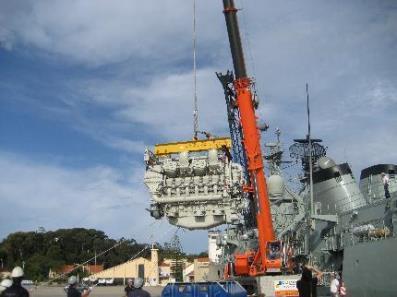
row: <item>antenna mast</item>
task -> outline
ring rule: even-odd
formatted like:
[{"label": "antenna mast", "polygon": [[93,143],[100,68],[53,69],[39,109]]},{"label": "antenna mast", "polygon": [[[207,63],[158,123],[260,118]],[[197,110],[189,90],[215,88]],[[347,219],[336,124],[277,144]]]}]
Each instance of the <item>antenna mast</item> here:
[{"label": "antenna mast", "polygon": [[310,206],[309,204],[310,210],[310,218],[313,214],[313,180],[312,155],[312,146],[311,135],[310,116],[310,111],[309,94],[309,90],[308,83],[306,83],[307,106],[307,110],[308,128],[308,132],[307,139],[308,137],[309,157],[309,172],[310,192]]}]

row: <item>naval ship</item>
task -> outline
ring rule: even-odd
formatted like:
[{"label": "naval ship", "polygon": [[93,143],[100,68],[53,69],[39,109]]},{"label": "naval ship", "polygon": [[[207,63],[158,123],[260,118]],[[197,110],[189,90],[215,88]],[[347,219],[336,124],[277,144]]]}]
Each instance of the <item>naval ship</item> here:
[{"label": "naval ship", "polygon": [[[298,194],[305,202],[306,207],[310,202],[314,210],[302,207],[303,219],[298,215],[291,215],[288,223],[285,214],[290,213],[284,209],[291,206],[290,202],[276,204],[283,199],[288,199],[288,187],[282,186],[281,179],[282,173],[277,169],[282,151],[279,145],[270,145],[271,152],[269,156],[278,156],[271,161],[276,163],[271,173],[279,175],[277,198],[275,197],[274,209],[273,213],[279,236],[287,241],[296,239],[295,248],[301,249],[301,255],[307,254],[312,259],[312,263],[323,271],[340,273],[348,291],[348,296],[360,297],[381,296],[397,296],[397,282],[394,278],[393,273],[397,268],[397,258],[394,254],[397,250],[397,237],[395,232],[397,225],[397,193],[396,164],[378,164],[361,170],[360,181],[357,183],[348,163],[338,164],[326,155],[326,148],[320,144],[321,140],[313,138],[310,151],[307,139],[297,139],[289,149],[291,157],[301,159],[303,174],[301,179],[302,187]],[[310,201],[309,152],[311,151],[313,165],[312,170],[312,201]],[[388,193],[386,194],[382,176],[388,177]],[[325,290],[320,291],[326,296],[328,280],[321,282]],[[270,191],[274,190],[269,179]],[[292,236],[284,236],[288,233],[296,233]],[[299,222],[305,222],[298,228]]]}]

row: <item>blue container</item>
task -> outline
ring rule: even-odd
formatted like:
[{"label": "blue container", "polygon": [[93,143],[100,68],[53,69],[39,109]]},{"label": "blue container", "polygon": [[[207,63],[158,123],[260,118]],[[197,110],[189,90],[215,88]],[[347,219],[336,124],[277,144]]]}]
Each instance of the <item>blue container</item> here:
[{"label": "blue container", "polygon": [[161,297],[247,297],[247,292],[238,282],[234,281],[225,281],[223,282],[209,282],[187,283],[168,283],[161,293]]}]

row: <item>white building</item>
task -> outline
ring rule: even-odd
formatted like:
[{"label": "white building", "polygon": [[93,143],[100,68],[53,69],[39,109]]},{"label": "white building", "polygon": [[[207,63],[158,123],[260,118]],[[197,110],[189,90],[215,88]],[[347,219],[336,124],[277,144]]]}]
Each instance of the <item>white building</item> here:
[{"label": "white building", "polygon": [[122,279],[124,284],[126,279],[140,277],[144,279],[147,284],[154,285],[159,285],[159,275],[158,250],[152,247],[151,252],[151,259],[149,260],[142,257],[137,258],[104,270],[100,272],[92,274],[91,277],[95,279]]},{"label": "white building", "polygon": [[216,243],[217,242],[217,238],[220,236],[220,232],[218,231],[209,231],[208,234],[208,257],[210,262],[215,263],[219,263],[222,252],[223,252],[222,247],[218,247]]}]

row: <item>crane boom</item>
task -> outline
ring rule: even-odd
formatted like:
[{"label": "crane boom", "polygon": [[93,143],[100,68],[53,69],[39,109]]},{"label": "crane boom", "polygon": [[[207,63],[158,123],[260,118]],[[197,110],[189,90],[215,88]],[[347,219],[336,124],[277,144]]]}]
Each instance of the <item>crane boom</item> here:
[{"label": "crane boom", "polygon": [[[272,219],[267,191],[267,186],[264,171],[263,157],[260,144],[260,134],[257,125],[257,119],[255,112],[251,87],[251,81],[247,74],[242,46],[240,36],[235,5],[233,0],[223,0],[225,18],[229,39],[235,74],[235,79],[233,83],[236,95],[236,103],[239,110],[242,135],[242,143],[246,154],[249,177],[248,185],[245,187],[245,191],[252,192],[256,205],[256,218],[258,233],[258,250],[254,255],[253,263],[249,263],[249,275],[256,275],[264,273],[267,265],[266,250],[269,242],[273,242],[275,238],[272,222]],[[236,255],[236,268],[239,269],[238,264],[242,262],[248,261],[248,256],[240,255]],[[241,270],[246,272],[247,266]]]}]

